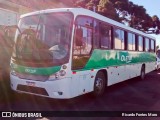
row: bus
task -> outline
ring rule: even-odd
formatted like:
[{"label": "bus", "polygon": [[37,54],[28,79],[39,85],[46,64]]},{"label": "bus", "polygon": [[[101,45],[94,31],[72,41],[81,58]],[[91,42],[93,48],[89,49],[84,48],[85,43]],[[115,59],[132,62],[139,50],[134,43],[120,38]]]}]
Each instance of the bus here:
[{"label": "bus", "polygon": [[33,12],[21,16],[18,26],[20,31],[17,30],[15,37],[15,44],[10,64],[11,68],[10,76],[11,82],[11,87],[15,92],[30,94],[45,97],[60,99],[68,99],[88,93],[98,97],[104,94],[105,88],[114,84],[139,76],[142,80],[145,79],[145,74],[155,70],[156,59],[155,46],[155,38],[148,35],[142,32],[110,19],[89,10],[82,8],[60,8],[58,9],[50,9]]}]

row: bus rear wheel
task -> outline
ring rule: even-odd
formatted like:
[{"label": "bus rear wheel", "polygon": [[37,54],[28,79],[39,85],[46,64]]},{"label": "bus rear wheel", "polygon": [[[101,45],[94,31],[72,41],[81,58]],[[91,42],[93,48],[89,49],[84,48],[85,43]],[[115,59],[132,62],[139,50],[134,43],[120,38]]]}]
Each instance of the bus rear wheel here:
[{"label": "bus rear wheel", "polygon": [[143,65],[141,69],[140,78],[142,80],[146,79],[145,78],[145,66]]},{"label": "bus rear wheel", "polygon": [[98,72],[95,78],[94,85],[93,96],[96,97],[102,96],[104,94],[106,83],[106,78],[103,72],[99,71],[101,72]]}]

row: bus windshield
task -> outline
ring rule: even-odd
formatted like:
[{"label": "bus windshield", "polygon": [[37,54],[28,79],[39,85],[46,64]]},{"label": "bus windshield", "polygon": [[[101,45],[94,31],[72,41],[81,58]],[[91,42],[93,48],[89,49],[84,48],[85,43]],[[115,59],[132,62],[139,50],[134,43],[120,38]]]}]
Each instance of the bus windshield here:
[{"label": "bus windshield", "polygon": [[59,63],[66,62],[69,58],[70,42],[71,32],[72,14],[63,12],[64,13],[50,13],[34,15],[25,17],[20,20],[19,25],[20,30],[19,32],[17,31],[15,39],[16,43],[14,49],[14,51],[12,56],[14,59],[21,60],[24,62],[28,62],[32,61],[39,62],[50,62]]}]

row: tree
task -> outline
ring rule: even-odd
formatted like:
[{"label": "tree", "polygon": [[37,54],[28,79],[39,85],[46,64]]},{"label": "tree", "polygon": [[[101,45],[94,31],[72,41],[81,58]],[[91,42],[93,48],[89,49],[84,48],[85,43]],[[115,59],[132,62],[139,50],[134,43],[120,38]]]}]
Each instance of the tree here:
[{"label": "tree", "polygon": [[119,21],[119,19],[113,4],[111,4],[113,3],[109,1],[111,0],[100,0],[98,5],[97,6],[98,9],[97,12],[109,18]]},{"label": "tree", "polygon": [[96,12],[97,11],[97,7],[99,0],[90,0],[86,5],[87,10],[88,9]]},{"label": "tree", "polygon": [[153,28],[155,28],[155,32],[154,30],[155,34],[160,34],[160,21],[157,15],[154,15],[152,18],[153,23],[152,21],[153,25],[152,23]]},{"label": "tree", "polygon": [[74,7],[82,7],[96,12],[102,15],[107,17],[118,21],[119,19],[119,18],[113,5],[111,1],[110,3],[110,0],[80,0],[76,1],[74,5],[76,6]]},{"label": "tree", "polygon": [[159,45],[156,46],[156,52],[159,48]]},{"label": "tree", "polygon": [[[152,17],[146,13],[146,9],[142,6],[137,5],[132,2],[131,2],[128,0],[78,0],[78,1],[76,0],[75,5],[77,7],[82,7],[96,12],[102,15],[117,21],[120,22],[124,24],[128,24],[129,26],[147,33],[151,33],[160,34],[160,21],[158,17],[156,15]],[[150,28],[154,28],[154,30],[150,30]]]},{"label": "tree", "polygon": [[86,8],[86,4],[90,1],[86,0],[77,0],[73,3],[75,7],[79,7]]},{"label": "tree", "polygon": [[151,26],[152,20],[150,16],[146,13],[146,9],[142,6],[135,5],[133,2],[129,2],[128,0],[112,0],[112,4],[113,3],[118,15],[119,15],[120,18],[122,23],[128,23],[129,26],[143,31],[147,31]]}]

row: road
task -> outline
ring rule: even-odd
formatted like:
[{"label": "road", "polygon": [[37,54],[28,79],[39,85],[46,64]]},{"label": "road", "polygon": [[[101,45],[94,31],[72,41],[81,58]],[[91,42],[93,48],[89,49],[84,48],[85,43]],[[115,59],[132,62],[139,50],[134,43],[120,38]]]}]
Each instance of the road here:
[{"label": "road", "polygon": [[[70,100],[58,100],[46,98],[23,94],[15,94],[17,95],[12,94],[11,90],[7,90],[3,95],[3,100],[0,100],[0,111],[160,111],[160,71],[154,71],[146,75],[145,80],[140,80],[137,78],[131,79],[125,82],[124,82],[108,87],[105,92],[104,96],[103,96],[99,98],[94,98],[89,95],[91,94],[87,94]],[[118,118],[107,117],[107,118],[102,117],[99,119],[104,119],[104,120],[108,119],[110,120],[114,119],[119,120],[123,120],[123,118],[122,117]],[[149,118],[145,118],[145,120],[153,120],[153,118],[147,117]],[[139,118],[132,117],[128,119],[135,119],[139,120]],[[160,118],[154,117],[154,120],[160,120]],[[67,118],[63,117],[61,118],[70,120],[72,118]],[[87,120],[89,119],[93,119],[97,120],[97,118],[93,117],[95,118],[87,118]],[[78,119],[84,119],[86,118],[82,117]],[[55,120],[60,118],[54,118],[54,119]],[[73,120],[76,119],[72,117]],[[49,119],[53,119],[53,118],[47,118]],[[11,96],[6,96],[9,95]]]}]

